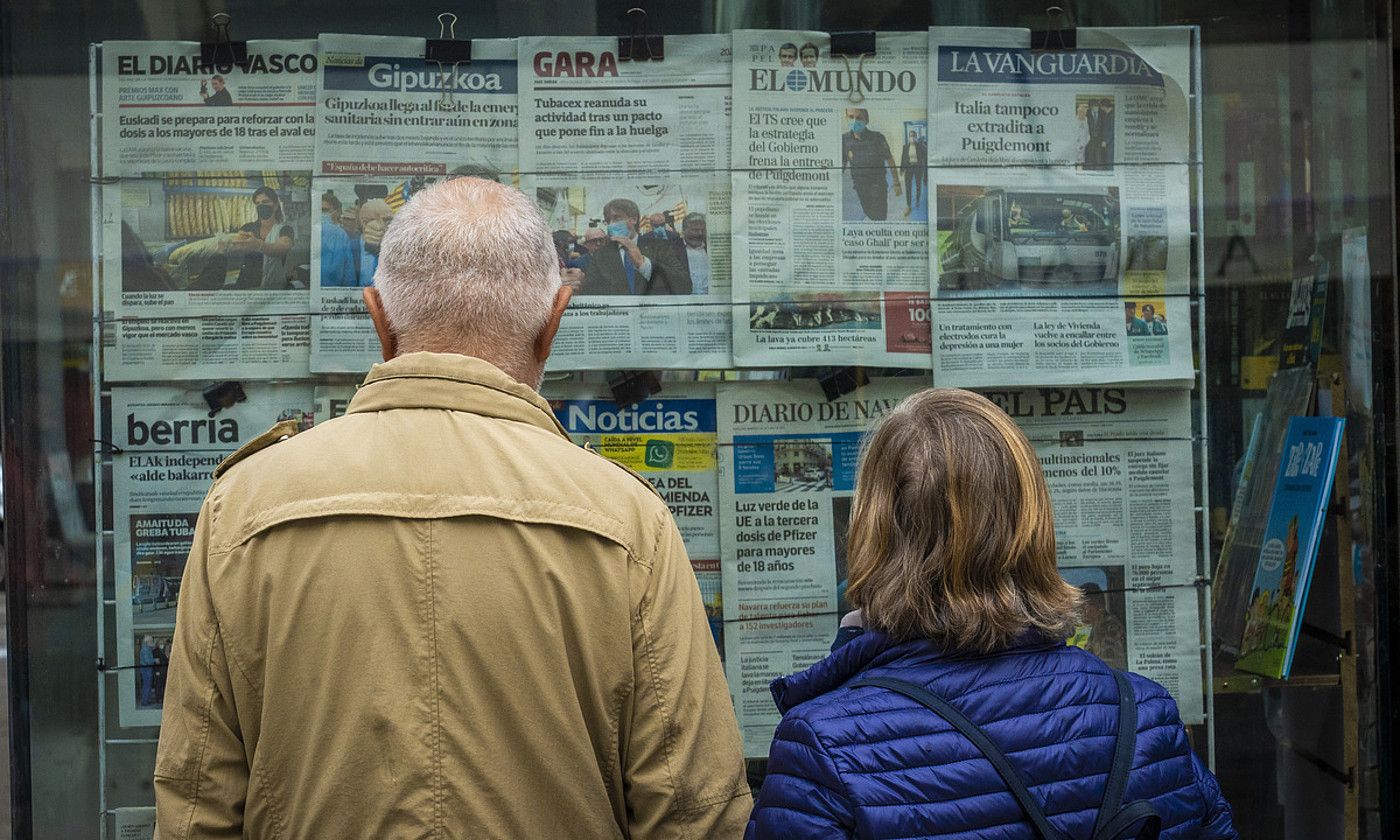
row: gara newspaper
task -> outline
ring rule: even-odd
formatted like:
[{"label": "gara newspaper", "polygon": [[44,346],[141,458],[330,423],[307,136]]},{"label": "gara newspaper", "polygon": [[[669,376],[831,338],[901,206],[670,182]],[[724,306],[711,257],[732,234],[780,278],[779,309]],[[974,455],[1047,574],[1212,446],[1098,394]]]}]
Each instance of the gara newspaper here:
[{"label": "gara newspaper", "polygon": [[679,368],[728,368],[731,364],[728,306],[730,298],[730,38],[723,35],[667,36],[664,60],[621,61],[616,38],[526,38],[519,41],[521,185],[536,196],[552,230],[564,279],[576,290],[553,347],[552,369]]}]

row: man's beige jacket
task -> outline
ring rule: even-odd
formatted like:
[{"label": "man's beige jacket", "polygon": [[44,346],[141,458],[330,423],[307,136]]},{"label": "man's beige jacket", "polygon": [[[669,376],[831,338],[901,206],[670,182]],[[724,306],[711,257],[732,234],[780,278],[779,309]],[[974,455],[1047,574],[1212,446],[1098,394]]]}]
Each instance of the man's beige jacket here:
[{"label": "man's beige jacket", "polygon": [[567,440],[542,397],[482,360],[421,352],[376,365],[342,417],[288,438],[280,427],[242,449],[216,470],[182,583],[155,775],[159,839],[233,837],[327,840],[421,838],[739,838],[751,807],[736,721],[686,551],[666,506],[642,479]]}]

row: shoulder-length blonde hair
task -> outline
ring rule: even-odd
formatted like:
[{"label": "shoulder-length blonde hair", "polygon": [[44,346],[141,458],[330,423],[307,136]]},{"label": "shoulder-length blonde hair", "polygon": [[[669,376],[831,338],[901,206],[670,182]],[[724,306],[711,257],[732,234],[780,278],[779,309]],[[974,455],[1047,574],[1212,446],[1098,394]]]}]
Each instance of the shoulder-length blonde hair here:
[{"label": "shoulder-length blonde hair", "polygon": [[1052,508],[1040,462],[1026,438],[1002,410],[982,396],[960,389],[934,388],[909,396],[871,431],[862,454],[848,534],[849,601],[864,611],[866,625],[898,639],[927,638],[956,653],[988,653],[1006,648],[1028,630],[1053,639],[1071,635],[1081,609],[1082,594],[1058,575]]}]

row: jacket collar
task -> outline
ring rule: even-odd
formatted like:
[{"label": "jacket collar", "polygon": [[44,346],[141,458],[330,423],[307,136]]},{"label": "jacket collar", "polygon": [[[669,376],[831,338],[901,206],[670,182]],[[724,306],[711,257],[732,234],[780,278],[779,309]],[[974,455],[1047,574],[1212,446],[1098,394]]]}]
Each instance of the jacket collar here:
[{"label": "jacket collar", "polygon": [[508,376],[498,368],[482,359],[457,354],[418,352],[400,356],[373,366],[348,406],[347,413],[372,412],[403,408],[431,408],[463,412],[527,423],[568,438],[545,399],[532,389]]},{"label": "jacket collar", "polygon": [[[957,654],[942,650],[932,640],[922,639],[900,642],[878,631],[868,629],[803,671],[773,680],[770,689],[780,713],[786,714],[792,708],[840,687],[864,671],[908,657],[922,662],[959,658]],[[1064,639],[1050,639],[1031,630],[1021,634],[1009,648],[993,656],[1039,648],[1064,646]]]},{"label": "jacket collar", "polygon": [[803,671],[773,680],[769,687],[780,712],[786,714],[791,708],[835,689],[886,656],[898,643],[890,637],[877,631],[868,629]]}]

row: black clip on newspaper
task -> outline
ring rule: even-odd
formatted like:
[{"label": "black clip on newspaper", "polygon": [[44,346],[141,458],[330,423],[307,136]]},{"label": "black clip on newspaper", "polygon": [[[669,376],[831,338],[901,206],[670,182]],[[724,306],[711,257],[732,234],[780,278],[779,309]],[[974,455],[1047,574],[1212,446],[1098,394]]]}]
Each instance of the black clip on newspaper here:
[{"label": "black clip on newspaper", "polygon": [[627,408],[662,390],[661,383],[655,371],[645,370],[643,371],[616,371],[607,373],[607,382],[612,394],[613,400],[619,408]]},{"label": "black clip on newspaper", "polygon": [[456,14],[442,13],[437,16],[440,27],[439,38],[425,40],[425,61],[442,65],[470,64],[472,60],[472,43],[470,39],[455,39]]},{"label": "black clip on newspaper", "polygon": [[[1077,49],[1077,33],[1074,27],[1064,25],[1067,15],[1063,7],[1051,6],[1046,9],[1047,22],[1051,25],[1045,30],[1032,30],[1031,35],[1031,50],[1036,51],[1071,51]],[[1060,22],[1059,26],[1054,25],[1056,20]]]},{"label": "black clip on newspaper", "polygon": [[212,69],[239,67],[246,72],[249,66],[247,41],[234,41],[230,39],[231,15],[221,12],[212,16],[211,21],[214,32],[214,40],[201,42],[200,47],[201,64]]},{"label": "black clip on newspaper", "polygon": [[835,57],[847,57],[876,56],[876,31],[848,31],[830,33],[830,56]]},{"label": "black clip on newspaper", "polygon": [[202,394],[209,407],[208,417],[212,418],[225,408],[231,408],[235,403],[247,401],[246,393],[241,383],[234,381],[226,381],[213,384],[203,389]]},{"label": "black clip on newspaper", "polygon": [[632,31],[630,36],[619,36],[618,41],[617,57],[619,61],[664,61],[664,37],[660,35],[649,35],[644,32],[648,14],[643,8],[634,7],[627,10],[623,17],[632,21]]},{"label": "black clip on newspaper", "polygon": [[857,366],[849,366],[838,368],[832,368],[818,376],[818,381],[828,402],[833,401],[866,385],[869,381],[865,368]]}]

